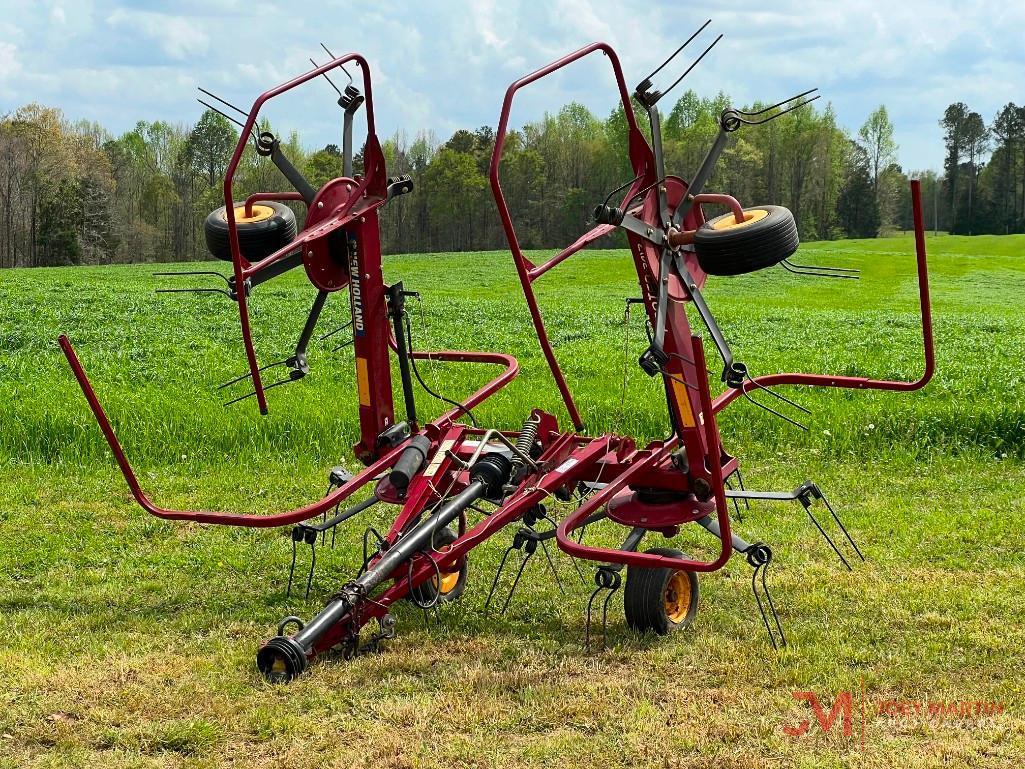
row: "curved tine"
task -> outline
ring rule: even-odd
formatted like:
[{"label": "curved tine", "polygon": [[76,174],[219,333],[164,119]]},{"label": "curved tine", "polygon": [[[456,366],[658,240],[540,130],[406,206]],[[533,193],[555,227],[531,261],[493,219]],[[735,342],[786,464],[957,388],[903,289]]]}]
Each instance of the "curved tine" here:
[{"label": "curved tine", "polygon": [[762,589],[764,593],[776,626],[780,636],[780,647],[787,647],[787,641],[776,609],[766,582],[767,569],[771,562],[771,560],[762,566],[761,571],[761,579]]},{"label": "curved tine", "polygon": [[[340,97],[343,96],[341,92],[325,72],[322,75]],[[315,60],[311,57],[309,57],[309,60],[315,69],[319,67]]]},{"label": "curved tine", "polygon": [[[235,398],[224,403],[223,406],[228,406],[247,399],[256,395],[256,391],[255,390],[247,394],[236,398]],[[264,391],[296,381],[290,378],[279,380],[263,387]]]},{"label": "curved tine", "polygon": [[227,291],[217,288],[167,288],[163,289],[155,289],[155,293],[219,293],[231,299],[231,294]]},{"label": "curved tine", "polygon": [[818,90],[816,86],[804,92],[757,111],[747,111],[733,108],[733,111],[740,115],[744,115],[750,117],[754,117],[782,106],[788,103],[804,97]]},{"label": "curved tine", "polygon": [[642,178],[643,174],[634,177],[634,178],[616,188],[609,193],[604,201],[604,207],[608,206],[610,201],[615,194],[625,189],[638,181]]},{"label": "curved tine", "polygon": [[[226,119],[244,129],[245,125],[241,122],[205,101],[197,98],[197,101]],[[259,141],[255,132],[251,127],[249,133],[254,142]],[[219,98],[215,96],[212,98]],[[235,109],[239,108],[233,107]]]},{"label": "curved tine", "polygon": [[805,413],[810,415],[812,412],[808,409],[778,393],[753,379],[749,374],[748,376],[748,380],[757,387],[762,390]]},{"label": "curved tine", "polygon": [[[344,65],[339,65],[339,67],[347,77],[351,85],[353,81],[353,78]],[[320,45],[325,52],[333,59],[337,58],[326,46],[325,44],[321,42]]]},{"label": "curved tine", "polygon": [[859,275],[828,272],[820,272],[802,265],[795,264],[786,260],[782,260],[779,264],[787,271],[793,274],[801,276],[829,278],[830,279],[848,279],[861,280]]},{"label": "curved tine", "polygon": [[201,275],[208,276],[216,276],[221,278],[230,287],[231,284],[229,279],[221,273],[214,271],[197,271],[175,272],[165,272],[164,271],[151,273],[152,276],[197,276]]},{"label": "curved tine", "polygon": [[766,405],[751,398],[746,388],[741,387],[742,396],[750,403],[795,426],[804,431],[808,431],[808,427]]},{"label": "curved tine", "polygon": [[503,606],[499,613],[504,615],[510,604],[512,598],[527,564],[533,555],[534,554],[525,552],[518,570]]},{"label": "curved tine", "polygon": [[242,115],[248,118],[249,113],[245,111],[233,104],[202,87],[197,87],[198,90],[203,93],[218,101]]},{"label": "curved tine", "polygon": [[[252,376],[250,371],[235,378],[218,385],[216,389],[220,390],[249,378]],[[262,372],[277,366],[287,364],[287,359],[266,364],[258,369]]]},{"label": "curved tine", "polygon": [[797,109],[806,106],[814,101],[819,99],[822,95],[817,95],[800,103],[796,104],[769,116],[761,120],[755,121],[748,121],[741,119],[741,120],[749,125],[762,125]]},{"label": "curved tine", "polygon": [[488,594],[483,611],[487,613],[496,590],[500,577],[503,572],[508,558],[511,552],[515,549],[515,545],[510,545],[506,550],[497,569]]},{"label": "curved tine", "polygon": [[757,588],[757,578],[762,568],[761,564],[753,570],[751,584],[755,601],[771,643],[773,650],[778,650],[778,646],[771,628]]},{"label": "curved tine", "polygon": [[352,326],[353,322],[350,320],[349,322],[319,337],[318,341],[323,341],[340,332]]},{"label": "curved tine", "polygon": [[856,268],[847,268],[831,266],[822,266],[801,264],[793,262],[789,258],[784,260],[794,267],[801,269],[809,269],[860,274],[861,270]]},{"label": "curved tine", "polygon": [[697,30],[681,45],[660,65],[644,79],[649,81],[668,64],[688,45],[710,25],[712,19],[709,19]]},{"label": "curved tine", "polygon": [[636,200],[644,195],[656,186],[665,182],[665,177],[662,177],[636,193],[628,199],[622,207],[624,211],[628,210]]},{"label": "curved tine", "polygon": [[338,351],[353,344],[354,343],[354,339],[345,342],[333,348],[331,351],[333,353]]},{"label": "curved tine", "polygon": [[725,35],[720,34],[697,58],[666,90],[659,95],[659,100],[674,89],[703,59],[721,40]]}]

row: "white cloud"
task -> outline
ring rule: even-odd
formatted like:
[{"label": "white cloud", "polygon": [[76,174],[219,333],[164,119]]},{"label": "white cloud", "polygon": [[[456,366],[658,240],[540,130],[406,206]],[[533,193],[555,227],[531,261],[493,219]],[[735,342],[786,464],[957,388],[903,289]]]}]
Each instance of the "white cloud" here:
[{"label": "white cloud", "polygon": [[182,60],[205,53],[209,45],[209,37],[198,24],[191,22],[187,17],[178,17],[156,12],[130,10],[119,8],[108,16],[107,23],[115,27],[123,27],[146,36],[158,43],[163,51],[173,59]]},{"label": "white cloud", "polygon": [[[628,87],[637,83],[711,14],[714,20],[708,32],[663,73],[666,85],[675,64],[690,61],[721,30],[727,37],[680,86],[710,95],[722,89],[739,103],[778,99],[817,84],[843,124],[854,132],[873,108],[885,102],[896,126],[906,167],[940,167],[944,153],[936,123],[948,103],[963,100],[989,120],[1007,100],[1023,101],[1025,3],[990,0],[969,4],[946,0],[832,0],[737,0],[708,10],[674,0],[456,0],[416,4],[399,0],[322,0],[297,16],[291,7],[248,0],[177,0],[175,4],[105,0],[3,0],[5,15],[0,20],[0,92],[3,109],[36,100],[60,107],[72,118],[98,119],[116,133],[132,127],[137,120],[194,121],[200,112],[193,87],[200,84],[244,107],[260,92],[308,68],[308,55],[322,61],[321,40],[338,53],[356,50],[366,55],[373,71],[376,114],[381,135],[434,129],[442,141],[456,128],[494,124],[508,83],[593,40],[607,40],[620,55]],[[518,94],[513,121],[533,120],[575,98],[603,117],[617,100],[607,61],[597,54]],[[272,102],[267,113],[279,130],[299,129],[310,146],[337,142],[338,111],[327,83],[313,83],[296,95]]]}]

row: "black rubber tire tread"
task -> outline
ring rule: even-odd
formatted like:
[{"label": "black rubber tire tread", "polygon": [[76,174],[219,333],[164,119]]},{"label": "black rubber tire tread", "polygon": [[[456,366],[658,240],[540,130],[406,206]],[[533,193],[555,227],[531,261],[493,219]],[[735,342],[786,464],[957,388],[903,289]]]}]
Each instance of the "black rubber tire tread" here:
[{"label": "black rubber tire tread", "polygon": [[732,213],[708,221],[696,231],[694,239],[695,252],[701,268],[709,275],[730,276],[744,274],[773,266],[795,253],[799,246],[798,230],[792,213],[784,206],[755,206],[745,212],[760,209],[768,212],[767,217],[743,227],[721,230],[714,229],[713,224],[725,217],[734,217]]},{"label": "black rubber tire tread", "polygon": [[[271,254],[295,239],[298,231],[295,214],[289,207],[276,201],[260,201],[254,205],[266,206],[274,209],[274,214],[264,221],[243,223],[237,223],[240,252],[249,262],[255,262]],[[209,252],[216,258],[231,262],[231,254],[228,225],[224,217],[226,208],[222,206],[209,214],[204,223],[204,235]],[[234,203],[235,207],[244,206],[244,201]]]},{"label": "black rubber tire tread", "polygon": [[[650,630],[661,635],[689,626],[696,615],[699,596],[697,574],[688,571],[688,576],[691,582],[692,596],[688,614],[680,623],[673,623],[666,614],[663,597],[668,580],[675,570],[670,568],[651,568],[628,566],[624,594],[624,609],[627,625],[633,630],[643,633]],[[670,557],[679,558],[685,557],[681,551],[668,548],[653,548],[644,552]]]},{"label": "black rubber tire tread", "polygon": [[[459,578],[455,587],[451,591],[438,596],[437,604],[448,603],[459,599],[465,591],[468,571],[468,559],[464,558],[460,568]],[[433,604],[437,590],[433,583],[433,579],[429,579],[411,590],[412,598],[421,605]],[[440,549],[454,542],[459,536],[450,528],[446,527],[436,531],[434,538],[434,548]]]}]

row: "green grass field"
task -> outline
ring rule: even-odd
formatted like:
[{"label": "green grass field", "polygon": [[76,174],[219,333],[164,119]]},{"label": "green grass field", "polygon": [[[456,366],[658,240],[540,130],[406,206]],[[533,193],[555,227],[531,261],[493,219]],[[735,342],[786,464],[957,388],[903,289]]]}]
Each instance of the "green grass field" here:
[{"label": "green grass field", "polygon": [[[351,348],[332,354],[328,342],[311,346],[311,377],[269,394],[271,414],[260,418],[252,402],[224,410],[213,386],[244,369],[234,305],[217,296],[156,295],[152,266],[0,271],[0,605],[5,629],[0,644],[0,767],[324,767],[471,767],[557,765],[562,767],[1013,766],[1025,758],[1025,527],[1025,329],[1025,237],[929,238],[939,370],[926,391],[911,394],[788,391],[814,413],[804,434],[743,403],[732,406],[719,419],[726,446],[740,455],[749,487],[787,490],[812,477],[831,495],[869,561],[844,572],[798,506],[756,505],[737,526],[742,535],[772,544],[776,557],[770,579],[791,646],[772,652],[750,596],[750,568],[740,559],[702,581],[702,603],[695,627],[668,638],[637,638],[626,629],[619,600],[613,602],[607,651],[583,649],[584,588],[563,556],[557,560],[568,594],[560,594],[541,558],[531,564],[506,616],[483,616],[484,595],[508,537],[501,535],[474,552],[467,595],[427,625],[412,607],[399,608],[399,636],[378,655],[318,660],[310,675],[286,688],[266,685],[254,669],[254,649],[285,614],[311,615],[357,566],[363,524],[388,525],[385,512],[352,522],[334,551],[322,550],[311,600],[283,595],[291,547],[288,530],[235,530],[161,522],[136,509],[54,340],[69,333],[148,492],[164,506],[269,512],[312,500],[322,492],[330,465],[353,464],[356,404]],[[737,354],[755,374],[787,369],[915,379],[922,367],[911,239],[805,244],[800,261],[862,268],[862,282],[803,279],[778,270],[710,282],[706,295]],[[626,252],[597,250],[580,255],[539,283],[549,328],[592,433],[610,429],[653,439],[666,430],[659,386],[633,364],[645,344],[641,318],[623,323],[623,300],[638,291]],[[424,293],[422,309],[412,305],[417,345],[513,352],[522,362],[521,378],[476,411],[483,424],[515,428],[535,405],[565,418],[533,335],[508,253],[387,256],[386,275]],[[265,363],[290,349],[313,296],[304,276],[293,275],[258,289],[252,301],[259,356]],[[1004,712],[984,719],[878,715],[878,704],[888,701],[998,701]],[[854,693],[854,733],[822,732],[796,690],[813,690],[828,707],[841,690]],[[494,369],[426,367],[427,380],[452,397],[466,395]],[[346,321],[348,302],[336,297],[321,323],[324,331]],[[708,556],[715,540],[687,532],[679,538],[690,552]],[[813,724],[801,738],[782,732],[804,718]]]}]

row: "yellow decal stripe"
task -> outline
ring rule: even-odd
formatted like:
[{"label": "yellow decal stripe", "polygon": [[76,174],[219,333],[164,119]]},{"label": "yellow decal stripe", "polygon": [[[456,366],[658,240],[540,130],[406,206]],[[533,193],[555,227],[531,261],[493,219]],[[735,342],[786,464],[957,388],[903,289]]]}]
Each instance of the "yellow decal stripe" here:
[{"label": "yellow decal stripe", "polygon": [[357,357],[356,362],[357,381],[359,398],[359,402],[361,406],[369,407],[371,405],[370,398],[370,392],[368,374],[368,365],[366,359]]},{"label": "yellow decal stripe", "polygon": [[695,421],[694,416],[685,387],[681,382],[674,378],[671,381],[679,413],[684,427],[695,427]]}]

